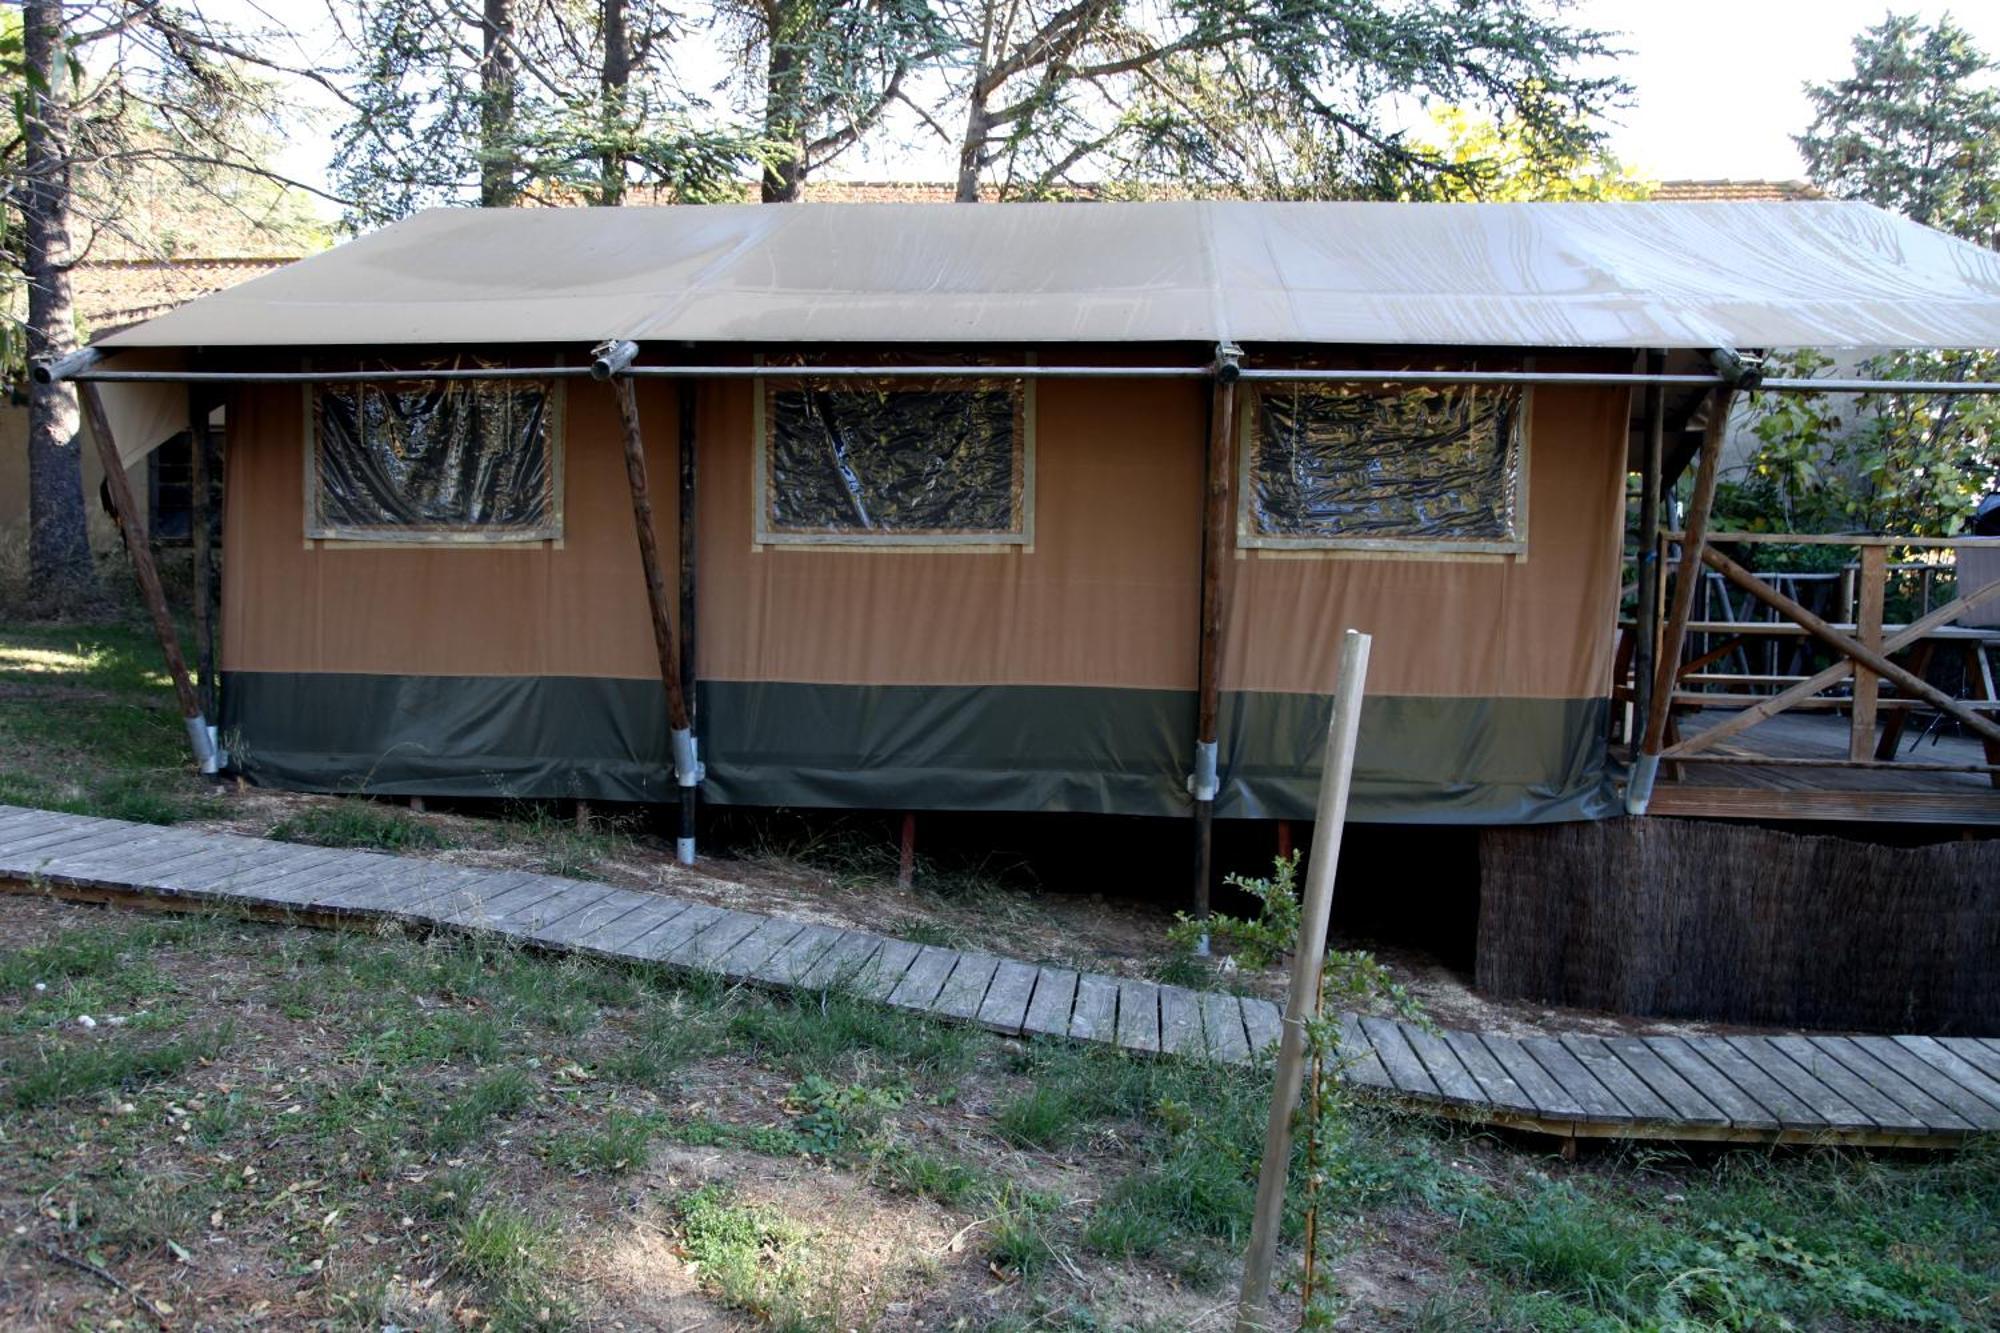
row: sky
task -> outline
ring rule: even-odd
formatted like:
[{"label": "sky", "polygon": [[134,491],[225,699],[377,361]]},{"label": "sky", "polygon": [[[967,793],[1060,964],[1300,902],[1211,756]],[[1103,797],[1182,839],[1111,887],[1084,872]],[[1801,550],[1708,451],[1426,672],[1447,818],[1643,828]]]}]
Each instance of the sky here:
[{"label": "sky", "polygon": [[1616,154],[1646,175],[1660,179],[1799,179],[1805,170],[1790,137],[1809,125],[1812,111],[1802,89],[1804,83],[1829,81],[1852,69],[1852,36],[1880,22],[1888,11],[1919,14],[1931,23],[1948,13],[1989,54],[2000,53],[2000,2],[1972,0],[1955,5],[1898,3],[1890,7],[1881,0],[1581,0],[1571,9],[1575,22],[1625,34],[1622,43],[1632,54],[1618,66],[1637,91],[1633,105],[1618,113],[1611,144]]},{"label": "sky", "polygon": [[[1632,102],[1612,115],[1610,146],[1621,161],[1653,179],[1800,179],[1805,169],[1792,140],[1812,119],[1803,85],[1834,79],[1852,68],[1852,38],[1888,12],[1882,0],[1570,0],[1570,21],[1619,34],[1618,44],[1628,52],[1615,65],[1635,89]],[[825,175],[838,179],[951,180],[956,163],[940,144],[910,133],[844,156]],[[1962,0],[1958,5],[1903,2],[1893,7],[1933,21],[1949,13],[1988,53],[2000,53],[2000,4],[1993,0]],[[326,179],[328,128],[301,123],[280,156],[280,170],[317,185]],[[205,12],[256,28],[260,18],[308,6],[311,0],[200,0]],[[722,74],[720,54],[692,50],[682,62],[683,77],[697,85]],[[325,103],[325,95],[302,83],[297,98],[303,108]],[[300,59],[311,62],[324,53],[306,49]]]}]

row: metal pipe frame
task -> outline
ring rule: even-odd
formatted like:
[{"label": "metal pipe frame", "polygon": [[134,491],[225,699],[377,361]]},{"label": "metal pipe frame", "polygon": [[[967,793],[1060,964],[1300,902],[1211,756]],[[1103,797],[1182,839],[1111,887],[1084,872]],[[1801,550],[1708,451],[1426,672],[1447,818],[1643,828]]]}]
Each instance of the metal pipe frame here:
[{"label": "metal pipe frame", "polygon": [[[895,378],[1203,380],[1215,376],[1214,366],[988,365],[947,364],[941,365],[839,365],[800,367],[764,365],[628,365],[613,372],[619,377],[685,379],[874,379]],[[1625,387],[1650,385],[1711,388],[1733,385],[1722,375],[1617,372],[1243,368],[1239,373],[1243,382],[1375,385],[1412,384]],[[218,384],[403,382],[429,380],[604,378],[593,366],[495,367],[426,370],[282,371],[117,370],[92,367],[65,374],[59,362],[36,371],[76,382]],[[1756,391],[1789,394],[1824,393],[1888,393],[1926,395],[2000,395],[2000,381],[1963,382],[1773,378],[1760,381]]]}]

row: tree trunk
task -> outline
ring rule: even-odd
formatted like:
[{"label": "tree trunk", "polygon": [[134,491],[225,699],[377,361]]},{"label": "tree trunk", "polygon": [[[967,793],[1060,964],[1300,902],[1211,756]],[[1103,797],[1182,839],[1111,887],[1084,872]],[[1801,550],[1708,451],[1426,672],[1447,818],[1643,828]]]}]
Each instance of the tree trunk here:
[{"label": "tree trunk", "polygon": [[961,147],[955,203],[979,203],[981,196],[981,172],[984,166],[985,148],[991,129],[987,119],[988,113],[987,95],[979,88],[985,74],[982,70],[976,77],[970,96],[966,125]]},{"label": "tree trunk", "polygon": [[600,132],[604,140],[600,156],[600,183],[598,203],[603,206],[617,206],[622,203],[626,188],[624,154],[619,144],[626,127],[626,98],[631,72],[631,58],[626,19],[626,0],[603,0],[603,59],[601,75],[603,118]]},{"label": "tree trunk", "polygon": [[815,20],[811,4],[802,0],[777,0],[768,7],[768,52],[766,103],[764,123],[765,138],[773,147],[782,146],[782,154],[767,160],[762,178],[761,201],[765,203],[796,203],[802,198],[807,169],[804,157],[804,85],[806,69],[798,47],[805,25]]},{"label": "tree trunk", "polygon": [[[60,0],[30,0],[24,7],[24,56],[28,73],[22,202],[24,273],[28,286],[27,349],[30,359],[60,357],[76,346],[71,286],[69,123],[66,61]],[[28,447],[31,583],[37,602],[57,613],[78,609],[98,599],[83,490],[78,407],[73,387],[61,383],[30,386]]]},{"label": "tree trunk", "polygon": [[508,207],[516,202],[518,191],[514,138],[516,72],[510,43],[513,32],[513,0],[484,0],[482,24],[481,104],[480,121],[480,203],[482,207]]}]

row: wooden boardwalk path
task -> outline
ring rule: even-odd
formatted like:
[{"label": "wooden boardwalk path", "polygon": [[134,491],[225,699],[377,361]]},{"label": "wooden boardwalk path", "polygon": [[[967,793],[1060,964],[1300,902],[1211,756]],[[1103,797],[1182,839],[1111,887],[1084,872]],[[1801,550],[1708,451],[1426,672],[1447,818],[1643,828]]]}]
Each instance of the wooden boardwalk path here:
[{"label": "wooden boardwalk path", "polygon": [[[1137,1052],[1246,1062],[1278,1037],[1281,1012],[1267,1001],[1096,974],[720,908],[651,892],[580,881],[0,806],[0,888],[80,900],[216,910],[314,924],[377,921],[513,940],[534,947],[686,969],[777,987],[845,987],[886,1004],[1012,1034],[1103,1042]],[[1573,1138],[1594,1137],[1939,1146],[2000,1129],[2000,1039],[1910,1036],[1512,1037],[1343,1015],[1343,1079],[1431,1112]]]}]

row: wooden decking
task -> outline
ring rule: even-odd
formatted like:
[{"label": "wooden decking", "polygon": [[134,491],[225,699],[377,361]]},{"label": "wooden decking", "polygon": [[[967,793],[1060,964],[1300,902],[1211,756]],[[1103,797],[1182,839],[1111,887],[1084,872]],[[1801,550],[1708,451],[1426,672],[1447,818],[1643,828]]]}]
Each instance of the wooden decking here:
[{"label": "wooden decking", "polygon": [[[1686,761],[1676,776],[1663,771],[1649,808],[1651,814],[1731,819],[1871,821],[2000,826],[2000,791],[1984,773],[1931,771],[1915,765],[1932,764],[1980,765],[1986,759],[1978,741],[1955,734],[1923,739],[1913,726],[1898,752],[1911,769],[1803,766],[1785,761],[1840,759],[1848,755],[1849,722],[1845,717],[1826,713],[1781,713],[1714,747],[1714,753],[1732,762]],[[1685,713],[1677,719],[1683,735],[1693,735],[1731,716],[1725,709]]]},{"label": "wooden decking", "polygon": [[[885,1004],[1011,1034],[1095,1041],[1137,1052],[1248,1063],[1280,1034],[1280,1011],[1267,1001],[1091,973],[730,910],[650,892],[546,876],[132,824],[0,806],[0,888],[78,900],[209,910],[316,925],[380,922],[508,939],[533,947],[696,971],[772,987],[845,988]],[[2000,1040],[1926,1037],[1512,1037],[1345,1014],[1342,1078],[1426,1111],[1562,1136],[1939,1146],[2000,1129]]]}]

